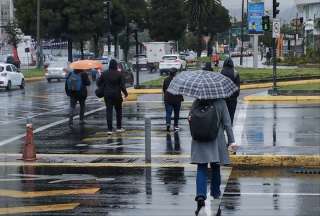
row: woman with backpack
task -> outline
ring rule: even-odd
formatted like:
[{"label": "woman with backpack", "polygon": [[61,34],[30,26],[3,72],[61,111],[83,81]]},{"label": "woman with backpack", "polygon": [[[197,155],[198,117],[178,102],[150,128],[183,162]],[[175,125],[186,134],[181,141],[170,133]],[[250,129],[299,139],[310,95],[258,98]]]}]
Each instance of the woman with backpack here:
[{"label": "woman with backpack", "polygon": [[80,107],[80,124],[85,124],[84,118],[85,108],[85,101],[87,97],[87,86],[91,85],[88,75],[85,70],[72,70],[67,76],[65,84],[65,89],[66,93],[70,98],[70,106],[69,121],[69,125],[72,126],[73,124],[73,119],[76,107],[76,105],[79,101]]},{"label": "woman with backpack", "polygon": [[231,58],[229,57],[224,61],[223,68],[221,71],[221,74],[227,77],[232,80],[234,84],[238,87],[238,90],[235,92],[229,97],[225,99],[227,105],[231,120],[231,124],[233,125],[233,122],[236,109],[237,105],[237,99],[240,93],[240,78],[239,73],[236,72],[234,68],[234,64]]},{"label": "woman with backpack", "polygon": [[174,95],[167,91],[168,88],[171,82],[175,76],[178,70],[176,68],[172,68],[169,73],[169,76],[164,80],[163,85],[164,101],[166,113],[166,128],[167,132],[170,132],[171,120],[171,116],[173,111],[174,113],[174,130],[175,132],[179,131],[179,127],[178,123],[179,119],[179,115],[181,107],[181,103],[184,99],[182,95]]},{"label": "woman with backpack", "polygon": [[[213,99],[203,100],[197,99],[193,104],[189,116],[190,129],[192,137],[191,154],[191,163],[197,164],[196,189],[196,197],[197,207],[196,214],[197,216],[201,208],[205,206],[205,201],[207,198],[207,189],[208,167],[209,163],[212,171],[210,178],[211,180],[210,194],[215,199],[219,199],[221,194],[220,187],[221,182],[220,165],[225,165],[230,164],[228,150],[228,146],[235,151],[236,146],[235,142],[229,113],[224,99]],[[224,131],[226,132],[229,141],[226,141]]]}]

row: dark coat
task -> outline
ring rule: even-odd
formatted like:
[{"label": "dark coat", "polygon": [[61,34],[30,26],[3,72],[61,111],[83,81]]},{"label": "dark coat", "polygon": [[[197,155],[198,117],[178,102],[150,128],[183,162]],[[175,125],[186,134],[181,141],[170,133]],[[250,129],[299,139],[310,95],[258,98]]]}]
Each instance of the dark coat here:
[{"label": "dark coat", "polygon": [[[235,142],[230,117],[225,101],[222,99],[218,99],[213,101],[213,103],[217,110],[220,121],[218,134],[215,140],[206,142],[202,142],[194,140],[192,140],[191,149],[191,163],[197,164],[202,163],[219,163],[223,165],[230,164],[229,156],[227,147],[230,144]],[[226,134],[228,139],[226,142],[226,137],[224,131]],[[198,103],[197,99],[194,103]]]},{"label": "dark coat", "polygon": [[116,70],[108,70],[110,71],[105,71],[98,80],[97,83],[98,87],[102,87],[103,85],[105,98],[115,101],[123,101],[121,91],[127,98],[128,94],[125,85],[125,81],[124,77],[122,73]]},{"label": "dark coat", "polygon": [[184,99],[182,95],[174,95],[167,91],[168,88],[173,78],[173,76],[169,76],[164,80],[163,85],[164,101],[166,103],[171,104],[175,104],[182,103],[180,102],[184,101]]},{"label": "dark coat", "polygon": [[66,94],[70,97],[74,97],[80,99],[86,99],[88,93],[87,92],[87,86],[90,86],[91,82],[90,81],[87,73],[86,72],[82,72],[81,74],[82,86],[80,91],[69,91],[67,87],[67,81],[70,76],[72,72],[68,72],[70,73],[67,76],[67,78],[65,84],[65,90]]},{"label": "dark coat", "polygon": [[235,71],[233,62],[231,58],[228,58],[224,61],[223,68],[220,73],[227,77],[231,79],[238,88],[238,92],[237,90],[230,98],[237,98],[239,96],[240,92],[240,78],[239,73],[238,73]]}]

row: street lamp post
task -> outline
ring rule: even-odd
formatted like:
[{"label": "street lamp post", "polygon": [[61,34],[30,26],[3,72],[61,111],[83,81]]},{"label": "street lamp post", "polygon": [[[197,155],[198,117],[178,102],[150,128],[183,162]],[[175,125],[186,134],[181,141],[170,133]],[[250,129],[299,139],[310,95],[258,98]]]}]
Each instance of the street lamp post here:
[{"label": "street lamp post", "polygon": [[244,0],[242,0],[242,14],[241,29],[241,44],[240,59],[240,64],[242,67],[243,63],[243,48],[244,32],[244,28],[243,30],[244,26]]},{"label": "street lamp post", "polygon": [[108,55],[110,58],[111,54],[111,24],[112,26],[111,17],[111,0],[105,0],[107,1],[103,1],[103,5],[105,9],[106,16],[104,17],[107,22],[107,43]]},{"label": "street lamp post", "polygon": [[136,88],[139,88],[139,74],[140,70],[139,63],[139,48],[138,33],[138,29],[136,29],[138,28],[134,29],[134,34],[136,45]]},{"label": "street lamp post", "polygon": [[40,6],[41,8],[40,4],[40,0],[37,0],[37,52],[38,62],[37,67],[40,68],[43,64],[42,59],[43,61],[42,56],[42,45],[40,35]]}]

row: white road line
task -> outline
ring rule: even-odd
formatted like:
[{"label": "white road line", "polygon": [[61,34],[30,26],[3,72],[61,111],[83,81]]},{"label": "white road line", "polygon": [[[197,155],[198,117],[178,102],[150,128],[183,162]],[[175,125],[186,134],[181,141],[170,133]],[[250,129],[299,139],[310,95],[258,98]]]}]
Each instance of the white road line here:
[{"label": "white road line", "polygon": [[[68,122],[68,120],[70,119],[66,118],[65,119],[48,124],[38,128],[33,131],[35,135],[37,133],[45,130],[58,125]],[[6,145],[7,144],[25,137],[25,134],[21,134],[16,136],[5,140],[0,142],[0,146]],[[97,112],[105,109],[105,106],[99,108],[85,113],[85,116],[90,115]],[[76,119],[80,117],[78,116],[74,118]]]},{"label": "white road line", "polygon": [[266,193],[260,192],[262,193],[254,192],[242,192],[238,193],[230,192],[225,192],[224,195],[237,195],[243,196],[241,195],[256,196],[320,196],[320,193]]},{"label": "white road line", "polygon": [[234,127],[233,129],[235,137],[235,140],[238,145],[242,145],[242,137],[244,130],[244,124],[243,120],[245,120],[247,115],[247,110],[248,104],[244,103],[240,103],[240,106],[238,106],[239,113],[238,111],[234,121]]}]

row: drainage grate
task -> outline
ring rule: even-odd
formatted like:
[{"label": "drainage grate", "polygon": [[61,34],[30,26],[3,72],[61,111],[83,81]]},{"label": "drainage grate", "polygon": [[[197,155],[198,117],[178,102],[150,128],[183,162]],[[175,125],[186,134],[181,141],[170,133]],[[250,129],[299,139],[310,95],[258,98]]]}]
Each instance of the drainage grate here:
[{"label": "drainage grate", "polygon": [[320,169],[310,168],[299,168],[297,169],[293,169],[292,172],[298,174],[320,174]]}]

